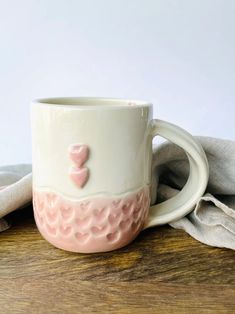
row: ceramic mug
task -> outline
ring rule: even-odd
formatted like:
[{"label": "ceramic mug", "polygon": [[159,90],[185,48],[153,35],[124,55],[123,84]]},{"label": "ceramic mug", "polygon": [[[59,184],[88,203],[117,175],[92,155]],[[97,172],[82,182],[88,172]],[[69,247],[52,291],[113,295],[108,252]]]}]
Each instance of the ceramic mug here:
[{"label": "ceramic mug", "polygon": [[[89,253],[109,251],[123,247],[129,243],[144,229],[150,227],[167,223],[180,218],[190,212],[200,196],[204,193],[208,180],[208,166],[206,157],[202,148],[189,133],[172,124],[152,118],[152,104],[145,102],[116,99],[80,97],[82,98],[55,98],[33,101],[31,113],[33,160],[33,204],[36,223],[40,232],[45,239],[55,246],[68,251]],[[190,165],[190,173],[188,181],[182,191],[171,199],[157,205],[150,207],[150,194],[152,147],[152,140],[155,135],[159,135],[182,147],[187,154]]]}]

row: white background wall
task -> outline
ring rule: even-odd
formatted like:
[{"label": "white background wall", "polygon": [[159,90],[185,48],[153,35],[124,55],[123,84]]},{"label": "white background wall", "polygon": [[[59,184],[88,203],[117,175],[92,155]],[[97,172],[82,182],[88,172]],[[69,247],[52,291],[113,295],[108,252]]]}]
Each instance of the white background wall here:
[{"label": "white background wall", "polygon": [[66,96],[71,95],[120,97],[142,99],[153,102],[155,106],[154,115],[180,125],[194,134],[208,135],[218,137],[235,139],[235,128],[234,124],[235,104],[235,0],[229,0],[94,0],[0,0],[0,164],[27,162],[31,160],[29,113],[29,103],[32,98],[48,96]]}]

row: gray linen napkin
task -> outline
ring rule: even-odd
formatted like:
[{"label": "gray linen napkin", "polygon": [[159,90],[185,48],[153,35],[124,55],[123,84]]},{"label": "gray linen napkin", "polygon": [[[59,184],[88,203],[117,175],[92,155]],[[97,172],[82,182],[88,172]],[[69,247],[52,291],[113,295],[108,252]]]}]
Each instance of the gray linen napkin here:
[{"label": "gray linen napkin", "polygon": [[5,230],[9,228],[9,224],[6,220],[2,218],[11,212],[26,205],[31,202],[32,198],[32,182],[31,165],[25,164],[21,164],[17,165],[5,166],[0,167],[0,232]]},{"label": "gray linen napkin", "polygon": [[[210,168],[210,175],[208,187],[206,193],[198,202],[194,210],[185,217],[170,224],[173,228],[185,230],[189,234],[196,239],[208,245],[235,249],[235,142],[231,141],[204,137],[197,137],[206,152]],[[163,201],[178,193],[186,182],[189,170],[189,165],[186,155],[180,148],[173,144],[168,142],[154,147],[152,173],[152,183],[151,187],[152,197],[152,204]],[[2,218],[9,213],[25,205],[31,201],[32,197],[32,186],[31,165],[16,165],[10,166],[0,167],[0,231],[6,230],[9,226],[6,220]],[[159,169],[161,169],[161,174],[159,178],[157,174],[160,173]],[[1,190],[1,186],[6,187]]]},{"label": "gray linen napkin", "polygon": [[[206,137],[196,137],[203,147],[206,153],[209,162],[210,174],[207,190],[205,195],[199,199],[195,208],[191,213],[175,222],[169,223],[173,228],[182,229],[199,241],[208,245],[235,249],[235,142],[231,141]],[[177,146],[171,143],[167,142],[159,146],[154,148],[152,180],[152,204],[164,201],[178,193],[186,183],[189,171],[189,166],[186,154]],[[161,168],[161,174],[159,178],[156,174],[158,173]]]}]

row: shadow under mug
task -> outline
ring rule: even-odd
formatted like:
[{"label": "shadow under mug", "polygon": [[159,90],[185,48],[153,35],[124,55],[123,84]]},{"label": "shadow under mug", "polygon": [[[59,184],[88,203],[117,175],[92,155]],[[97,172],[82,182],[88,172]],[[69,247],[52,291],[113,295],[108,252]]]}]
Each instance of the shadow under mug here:
[{"label": "shadow under mug", "polygon": [[[190,212],[204,192],[208,181],[208,163],[204,152],[200,144],[187,132],[173,124],[152,118],[152,105],[148,102],[117,99],[79,97],[81,98],[56,98],[36,100],[32,103],[31,116],[33,160],[33,200],[34,214],[37,226],[43,237],[56,247],[69,251],[86,253],[110,251],[124,246],[131,242],[144,228],[165,224],[178,219]],[[152,138],[158,135],[164,137],[184,149],[188,157],[190,166],[190,172],[188,180],[182,191],[171,199],[157,205],[150,207],[151,164],[152,160]]]}]

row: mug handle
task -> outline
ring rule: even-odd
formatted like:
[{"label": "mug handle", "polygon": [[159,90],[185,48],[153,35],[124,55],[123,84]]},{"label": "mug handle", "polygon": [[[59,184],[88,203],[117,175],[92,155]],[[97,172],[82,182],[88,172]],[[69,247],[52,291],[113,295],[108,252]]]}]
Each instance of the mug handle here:
[{"label": "mug handle", "polygon": [[184,187],[177,195],[166,201],[150,207],[149,215],[145,224],[144,229],[158,225],[166,224],[181,218],[190,212],[196,204],[199,198],[202,196],[206,189],[209,176],[209,169],[207,159],[204,151],[202,147],[188,132],[177,126],[161,120],[155,119],[151,120],[150,135],[153,137],[159,135],[181,147],[186,153],[189,159],[190,171],[188,180]]}]

